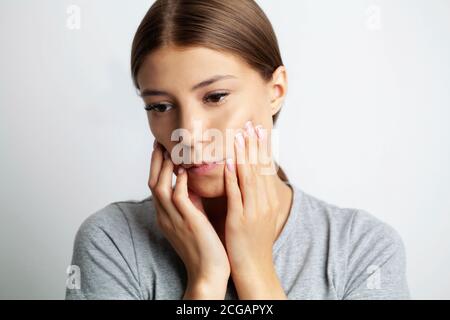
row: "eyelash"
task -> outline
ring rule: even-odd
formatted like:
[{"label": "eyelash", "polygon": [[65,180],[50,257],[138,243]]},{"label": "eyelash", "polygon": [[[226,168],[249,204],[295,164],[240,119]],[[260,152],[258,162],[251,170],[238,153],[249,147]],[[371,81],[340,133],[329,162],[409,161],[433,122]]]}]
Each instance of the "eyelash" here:
[{"label": "eyelash", "polygon": [[[168,111],[159,111],[157,110],[158,106],[170,106],[170,104],[166,103],[155,103],[157,104],[153,104],[145,105],[145,110],[150,111],[154,111],[159,113],[163,113]],[[219,99],[223,97],[224,98],[228,96],[231,93],[223,92],[216,92],[218,93],[213,93],[205,97],[204,101],[212,97],[219,97]],[[222,100],[218,102],[213,102],[213,104],[220,104],[224,102],[223,98]]]}]

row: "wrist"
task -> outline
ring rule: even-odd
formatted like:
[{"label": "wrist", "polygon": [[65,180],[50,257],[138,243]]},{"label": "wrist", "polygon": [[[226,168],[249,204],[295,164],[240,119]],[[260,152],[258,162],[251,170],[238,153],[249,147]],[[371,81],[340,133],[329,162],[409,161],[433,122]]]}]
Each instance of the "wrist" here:
[{"label": "wrist", "polygon": [[282,286],[279,278],[274,267],[268,267],[265,269],[262,268],[258,270],[252,269],[242,270],[244,269],[236,270],[232,274],[232,278],[238,294],[239,299],[248,300],[258,299],[269,300],[287,299],[287,297]]},{"label": "wrist", "polygon": [[238,264],[233,264],[231,270],[231,275],[233,279],[245,279],[251,282],[253,278],[268,277],[275,275],[276,273],[275,267],[271,258],[269,259],[265,259],[265,261],[258,261],[252,260],[242,261]]},{"label": "wrist", "polygon": [[183,297],[184,300],[223,300],[225,296],[227,288],[228,280],[215,280],[214,282],[210,281],[201,280],[193,281],[188,281],[188,285],[187,285],[185,293]]}]

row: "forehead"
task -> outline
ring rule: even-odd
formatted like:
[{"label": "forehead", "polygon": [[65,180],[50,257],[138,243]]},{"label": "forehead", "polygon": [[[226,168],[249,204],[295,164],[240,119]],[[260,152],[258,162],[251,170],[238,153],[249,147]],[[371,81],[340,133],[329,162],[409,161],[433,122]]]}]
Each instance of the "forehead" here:
[{"label": "forehead", "polygon": [[241,80],[248,81],[257,81],[259,74],[248,65],[244,60],[233,54],[203,47],[178,47],[166,46],[154,51],[146,57],[139,71],[137,79],[141,89],[146,87],[159,86],[171,87],[175,85],[178,87],[189,87],[193,84],[200,82],[214,75],[227,74],[231,74]]}]

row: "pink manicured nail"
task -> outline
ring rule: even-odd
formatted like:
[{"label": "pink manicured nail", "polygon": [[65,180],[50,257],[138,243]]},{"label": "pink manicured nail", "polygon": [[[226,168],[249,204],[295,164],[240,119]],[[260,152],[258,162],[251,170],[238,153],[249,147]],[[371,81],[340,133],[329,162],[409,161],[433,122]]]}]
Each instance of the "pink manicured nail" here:
[{"label": "pink manicured nail", "polygon": [[239,147],[243,148],[245,143],[243,134],[240,132],[238,132],[235,136],[236,139],[239,146]]},{"label": "pink manicured nail", "polygon": [[259,125],[255,127],[256,132],[259,139],[262,140],[265,138],[265,131],[261,125]]},{"label": "pink manicured nail", "polygon": [[230,170],[232,172],[234,172],[234,164],[232,159],[231,158],[227,158],[226,160],[226,164],[229,171]]},{"label": "pink manicured nail", "polygon": [[248,135],[248,136],[252,137],[255,133],[253,126],[252,121],[247,121],[245,125],[246,131]]},{"label": "pink manicured nail", "polygon": [[178,174],[183,174],[185,170],[184,167],[180,166],[178,168]]}]

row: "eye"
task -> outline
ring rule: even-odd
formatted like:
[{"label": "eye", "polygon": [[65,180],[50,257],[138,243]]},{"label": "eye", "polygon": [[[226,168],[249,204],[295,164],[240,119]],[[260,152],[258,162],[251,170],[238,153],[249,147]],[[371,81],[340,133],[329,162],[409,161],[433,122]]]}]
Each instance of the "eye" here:
[{"label": "eye", "polygon": [[209,101],[214,104],[218,104],[222,102],[223,102],[224,98],[230,94],[226,92],[217,92],[219,93],[214,93],[206,96],[204,100],[207,102],[209,102]]},{"label": "eye", "polygon": [[149,111],[153,111],[157,112],[162,113],[166,112],[172,108],[174,107],[169,104],[150,104],[145,106],[145,110]]}]

